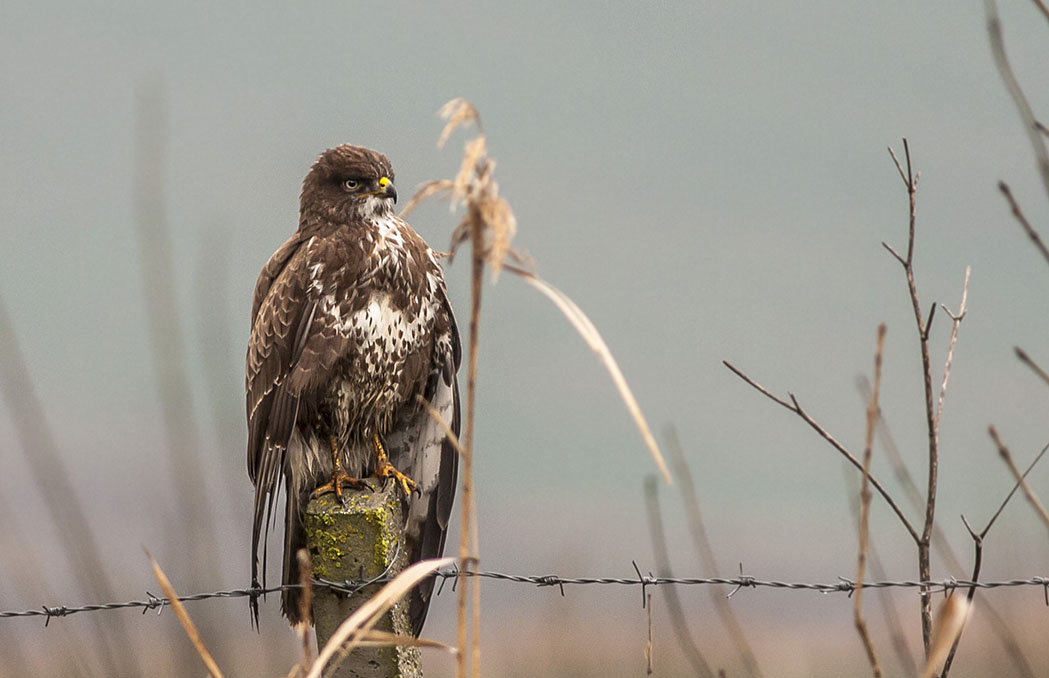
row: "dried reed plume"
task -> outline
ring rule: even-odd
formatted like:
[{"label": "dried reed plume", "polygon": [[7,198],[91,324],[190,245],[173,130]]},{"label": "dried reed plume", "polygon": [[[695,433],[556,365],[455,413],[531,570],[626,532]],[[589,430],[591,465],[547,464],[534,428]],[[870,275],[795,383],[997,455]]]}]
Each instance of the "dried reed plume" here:
[{"label": "dried reed plume", "polygon": [[[422,185],[401,213],[406,214],[424,199],[440,195],[448,198],[453,211],[460,206],[465,208],[463,217],[452,232],[449,257],[453,259],[461,245],[467,242],[471,244],[471,302],[464,430],[458,446],[462,461],[463,494],[459,557],[463,567],[475,567],[479,561],[475,495],[473,483],[473,454],[479,326],[483,269],[488,264],[494,283],[504,268],[519,275],[554,302],[605,364],[651,452],[664,479],[670,484],[670,474],[642,413],[611,353],[589,319],[568,297],[530,272],[531,262],[511,247],[516,230],[516,219],[508,203],[499,196],[498,184],[493,177],[495,163],[488,155],[487,143],[476,107],[461,97],[448,102],[438,112],[447,121],[437,143],[441,148],[459,126],[476,125],[478,134],[466,142],[463,158],[454,179],[430,181]],[[458,616],[459,678],[466,678],[468,664],[474,677],[480,676],[479,614],[480,600],[478,579],[465,579],[459,583]],[[468,599],[472,608],[472,622],[469,637],[469,651],[466,619]]]}]

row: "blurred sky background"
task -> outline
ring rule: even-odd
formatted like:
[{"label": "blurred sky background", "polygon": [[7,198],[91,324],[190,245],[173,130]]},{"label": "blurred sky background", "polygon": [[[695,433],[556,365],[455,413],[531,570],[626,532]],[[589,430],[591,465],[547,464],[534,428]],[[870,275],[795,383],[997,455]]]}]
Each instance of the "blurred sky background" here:
[{"label": "blurred sky background", "polygon": [[[916,332],[901,268],[880,243],[906,248],[907,194],[886,150],[908,137],[919,181],[916,267],[922,303],[958,307],[965,267],[972,266],[968,316],[962,324],[943,418],[939,523],[969,568],[972,546],[958,515],[982,527],[1012,485],[985,430],[993,422],[1024,466],[1045,442],[1049,391],[1011,352],[1018,344],[1049,366],[1048,267],[1022,234],[995,185],[1004,178],[1036,226],[1049,216],[1027,138],[991,60],[982,2],[366,3],[11,2],[0,5],[0,290],[17,342],[120,601],[159,592],[141,547],[152,550],[182,594],[248,585],[251,486],[244,469],[243,359],[257,270],[295,228],[301,180],[320,150],[350,141],[388,154],[403,198],[426,180],[453,176],[465,136],[461,131],[439,151],[437,108],[453,97],[466,97],[480,110],[501,189],[518,217],[517,247],[535,257],[538,273],[573,297],[603,333],[655,430],[674,424],[691,466],[722,576],[829,582],[855,574],[855,532],[841,460],[802,422],[749,388],[720,363],[727,358],[778,395],[792,390],[809,412],[859,454],[865,410],[854,379],[871,371],[876,325],[887,322],[882,409],[902,453],[924,485],[924,410]],[[624,576],[655,569],[641,484],[655,468],[604,370],[551,303],[506,275],[484,291],[476,454],[482,568],[524,574]],[[485,675],[640,675],[646,617],[636,588],[547,590],[487,581],[482,585]],[[158,315],[180,320],[193,410],[187,433],[205,466],[208,519],[187,529],[219,540],[217,579],[205,578],[189,553],[164,421],[149,325],[147,275],[134,207],[136,184],[161,188],[176,304]],[[61,501],[35,484],[8,404],[0,409],[0,496],[7,514],[0,551],[0,610],[92,602],[76,583],[44,506]],[[845,595],[747,589],[731,599],[767,676],[842,675],[866,666]],[[285,675],[298,655],[272,597],[264,607],[263,634],[251,632],[244,600],[192,604],[221,663],[232,675]],[[79,665],[84,676],[101,671],[87,627],[101,622],[80,617],[0,621],[0,640],[32,668]],[[1047,575],[1049,545],[1030,508],[1017,497],[988,536],[984,580]],[[1030,2],[1007,0],[1001,6],[1009,55],[1037,111],[1049,112],[1049,27]],[[152,656],[150,675],[201,675],[174,617],[121,612],[135,641],[127,656]],[[1047,661],[1041,590],[990,592],[1032,661]],[[712,663],[742,675],[705,589],[681,590],[692,633]],[[893,515],[875,498],[871,530],[890,579],[917,578],[915,549]],[[675,487],[660,490],[675,573],[702,576]],[[1009,672],[1001,650],[975,619],[951,675]],[[656,667],[662,675],[688,675],[656,590]],[[434,201],[408,219],[435,248],[445,249],[457,217]],[[454,643],[454,596],[445,594],[432,607],[425,635]],[[468,311],[468,266],[457,260],[446,273],[462,327]],[[916,593],[895,593],[914,656],[920,647]],[[931,335],[937,383],[949,335],[950,320],[939,311]],[[871,596],[871,632],[892,669],[887,630]],[[453,675],[453,659],[427,652],[427,676]],[[899,493],[883,452],[875,451],[873,472]],[[1049,464],[1041,464],[1030,481],[1049,495]],[[933,577],[963,576],[934,558]]]}]

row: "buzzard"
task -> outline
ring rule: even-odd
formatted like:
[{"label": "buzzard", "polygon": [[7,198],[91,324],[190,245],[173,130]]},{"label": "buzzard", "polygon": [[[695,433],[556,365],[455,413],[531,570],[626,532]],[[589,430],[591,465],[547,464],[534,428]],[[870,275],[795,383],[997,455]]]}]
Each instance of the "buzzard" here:
[{"label": "buzzard", "polygon": [[[460,411],[456,374],[462,358],[459,337],[438,258],[416,232],[392,211],[397,198],[391,166],[386,156],[364,147],[344,145],[323,152],[303,180],[298,229],[272,256],[259,274],[252,302],[250,339],[246,356],[247,468],[255,488],[252,539],[252,580],[258,586],[260,536],[262,543],[262,582],[266,575],[266,542],[277,495],[283,483],[286,497],[282,584],[298,584],[297,550],[305,547],[304,512],[312,494],[366,487],[365,477],[396,482],[405,494],[407,546],[411,562],[442,555],[456,483],[458,456],[442,427],[423,404],[428,402],[458,435]],[[409,611],[414,634],[420,633],[433,589],[432,578],[412,592]],[[298,589],[282,591],[282,612],[291,624],[313,621],[300,615]],[[253,603],[253,622],[258,623],[258,605]]]}]

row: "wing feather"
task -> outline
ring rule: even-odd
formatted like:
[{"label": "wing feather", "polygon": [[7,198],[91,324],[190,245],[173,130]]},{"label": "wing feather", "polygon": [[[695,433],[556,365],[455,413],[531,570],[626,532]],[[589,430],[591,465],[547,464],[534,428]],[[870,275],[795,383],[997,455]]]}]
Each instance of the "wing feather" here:
[{"label": "wing feather", "polygon": [[[281,484],[288,444],[298,415],[300,396],[288,388],[287,377],[303,345],[317,305],[309,300],[305,247],[300,239],[292,237],[274,254],[260,273],[253,300],[251,333],[246,359],[246,406],[248,418],[247,464],[249,477],[255,485],[252,536],[252,583],[258,585],[260,540],[263,547],[262,582],[264,587],[266,570],[266,543],[275,499]],[[252,604],[253,617],[257,623],[257,605]]]}]

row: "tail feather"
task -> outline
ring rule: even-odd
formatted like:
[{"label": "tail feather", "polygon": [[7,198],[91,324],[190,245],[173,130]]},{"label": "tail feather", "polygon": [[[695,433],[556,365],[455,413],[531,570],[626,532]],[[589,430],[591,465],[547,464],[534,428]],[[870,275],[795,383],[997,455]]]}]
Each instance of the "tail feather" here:
[{"label": "tail feather", "polygon": [[[300,570],[296,555],[300,549],[306,548],[306,535],[304,510],[307,500],[286,486],[285,526],[282,575],[282,585],[286,586],[300,584]],[[312,610],[307,610],[307,618],[303,620],[300,608],[302,589],[295,587],[283,589],[281,597],[282,612],[292,626],[302,621],[312,622]]]}]

